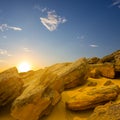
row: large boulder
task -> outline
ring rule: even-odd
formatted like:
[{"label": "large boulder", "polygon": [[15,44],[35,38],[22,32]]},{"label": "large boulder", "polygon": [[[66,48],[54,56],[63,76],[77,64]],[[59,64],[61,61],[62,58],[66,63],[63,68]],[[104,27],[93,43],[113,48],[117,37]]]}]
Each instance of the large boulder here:
[{"label": "large boulder", "polygon": [[99,60],[99,63],[111,62],[112,63],[115,65],[115,71],[120,72],[120,50],[118,50],[110,54],[105,56]]},{"label": "large boulder", "polygon": [[87,120],[120,120],[120,103],[112,103],[111,102],[107,103],[107,104],[96,107],[93,113]]},{"label": "large boulder", "polygon": [[90,77],[97,78],[101,77],[99,76],[110,78],[114,78],[115,76],[115,72],[114,65],[111,63],[100,63],[102,64],[98,63],[100,64],[95,64],[90,66]]},{"label": "large boulder", "polygon": [[74,96],[73,96],[68,100],[66,102],[66,108],[70,110],[84,110],[92,108],[96,108],[95,107],[109,101],[114,100],[116,99],[119,93],[119,87],[116,85],[112,85],[110,86],[105,86],[98,88],[95,87],[90,89],[91,88],[84,89],[81,91],[82,90],[74,91],[73,92]]},{"label": "large boulder", "polygon": [[62,69],[57,74],[59,77],[60,78],[64,81],[64,88],[66,89],[73,88],[77,86],[81,85],[85,83],[88,77],[89,67],[88,63],[86,58],[82,58],[74,62],[68,66]]},{"label": "large boulder", "polygon": [[95,64],[101,59],[97,57],[91,57],[93,58],[88,58],[88,63],[91,64]]},{"label": "large boulder", "polygon": [[81,85],[85,83],[88,77],[89,65],[86,58],[80,58],[80,59],[72,63],[62,63],[56,64],[45,69],[49,70],[48,71],[58,75],[59,79],[63,79],[62,80],[64,84],[64,89],[74,88],[75,87]]},{"label": "large boulder", "polygon": [[115,70],[116,72],[120,72],[120,52],[119,50],[115,56],[114,55],[115,63]]},{"label": "large boulder", "polygon": [[[12,117],[18,120],[37,120],[41,117],[48,114],[55,105],[57,104],[61,97],[59,92],[58,91],[60,84],[59,79],[57,82],[57,75],[51,73],[46,70],[44,70],[42,74],[43,75],[37,76],[38,77],[33,79],[35,79],[33,83],[28,86],[18,98],[14,101],[11,109],[11,113]],[[56,86],[58,83],[58,87]]]},{"label": "large boulder", "polygon": [[1,73],[0,74],[0,106],[3,106],[9,103],[10,102],[11,102],[21,94],[22,90],[23,83],[19,76],[17,69],[14,67],[15,68],[11,68]]}]

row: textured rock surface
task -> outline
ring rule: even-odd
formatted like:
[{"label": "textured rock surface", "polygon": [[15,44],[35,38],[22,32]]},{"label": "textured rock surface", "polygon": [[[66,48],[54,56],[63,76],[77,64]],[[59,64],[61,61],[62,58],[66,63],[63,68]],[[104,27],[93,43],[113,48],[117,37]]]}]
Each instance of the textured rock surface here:
[{"label": "textured rock surface", "polygon": [[64,83],[64,85],[65,89],[72,88],[77,87],[75,86],[81,85],[85,83],[88,77],[89,66],[86,59],[84,58],[82,58],[74,62],[70,65],[67,67],[63,69],[59,72],[57,73],[60,78],[63,79]]},{"label": "textured rock surface", "polygon": [[120,120],[120,103],[112,103],[114,104],[110,103],[108,103],[105,105],[96,107],[93,113],[87,120]]},{"label": "textured rock surface", "polygon": [[19,76],[17,69],[15,68],[16,67],[12,68],[1,73],[0,74],[0,106],[3,106],[12,101],[21,94],[22,90],[23,83]]},{"label": "textured rock surface", "polygon": [[29,79],[29,77],[25,78],[28,82],[26,84],[26,88],[22,94],[15,100],[12,106],[11,113],[11,114],[15,119],[22,120],[37,120],[44,115],[47,115],[53,106],[54,108],[55,104],[57,104],[60,99],[61,95],[60,94],[64,89],[69,88],[75,87],[79,85],[84,83],[87,79],[88,66],[87,61],[85,58],[83,58],[71,64],[72,63],[68,63],[56,64],[45,69],[41,71],[37,71],[37,73],[34,73],[33,78],[32,76],[30,77],[31,81],[27,79]]},{"label": "textured rock surface", "polygon": [[64,88],[66,89],[71,88],[77,87],[75,86],[81,85],[85,83],[88,77],[88,73],[87,75],[89,68],[89,66],[86,58],[82,58],[72,63],[64,63],[56,64],[47,68],[48,71],[58,75],[59,79],[63,79],[62,80],[64,84]]},{"label": "textured rock surface", "polygon": [[100,59],[99,63],[111,62],[112,63],[115,65],[115,71],[119,71],[120,73],[120,50],[116,51],[111,54],[105,56],[101,59]]},{"label": "textured rock surface", "polygon": [[97,62],[101,59],[97,57],[91,57],[93,58],[89,58],[88,61],[89,64],[97,64]]},{"label": "textured rock surface", "polygon": [[60,95],[56,89],[56,85],[55,82],[58,83],[59,86],[60,84],[56,79],[57,76],[51,73],[47,72],[47,70],[45,70],[42,74],[42,75],[36,78],[35,77],[34,83],[30,84],[18,98],[14,101],[13,106],[12,104],[11,114],[15,119],[20,120],[38,120],[40,116],[46,115],[48,114],[53,106],[55,106],[60,99],[61,96]]},{"label": "textured rock surface", "polygon": [[76,91],[78,92],[74,92],[75,96],[71,98],[67,101],[66,102],[66,107],[70,110],[84,110],[88,109],[93,108],[99,105],[109,101],[112,100],[116,99],[117,95],[118,97],[119,91],[119,87],[115,85],[110,85],[112,86],[105,86],[98,88],[93,88],[88,90],[88,87],[86,91],[85,89],[81,91],[81,90]]},{"label": "textured rock surface", "polygon": [[115,56],[114,58],[115,60],[115,70],[118,72],[120,72],[120,49]]},{"label": "textured rock surface", "polygon": [[114,78],[115,76],[115,72],[114,65],[110,63],[106,63],[102,64],[95,64],[90,66],[91,68],[90,77],[97,78],[101,77],[99,76],[110,78]]}]

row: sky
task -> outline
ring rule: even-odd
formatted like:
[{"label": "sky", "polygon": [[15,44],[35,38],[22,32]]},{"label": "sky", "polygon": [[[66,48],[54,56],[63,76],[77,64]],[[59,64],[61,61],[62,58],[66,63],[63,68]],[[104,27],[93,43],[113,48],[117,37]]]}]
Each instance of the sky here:
[{"label": "sky", "polygon": [[92,57],[96,56],[98,57],[102,57],[116,50],[120,49],[120,0],[0,0],[0,69],[11,67],[19,64],[23,61],[28,61],[32,65],[34,69],[45,67],[56,63],[67,62],[71,62],[76,60],[82,57]]}]

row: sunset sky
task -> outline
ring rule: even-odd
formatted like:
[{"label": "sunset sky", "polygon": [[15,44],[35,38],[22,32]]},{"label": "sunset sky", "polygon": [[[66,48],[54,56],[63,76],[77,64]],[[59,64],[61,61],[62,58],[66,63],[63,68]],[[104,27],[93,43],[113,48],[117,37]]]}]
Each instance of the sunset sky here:
[{"label": "sunset sky", "polygon": [[101,57],[110,53],[116,50],[120,49],[120,0],[0,0],[0,69],[11,67],[16,65],[23,61],[26,61],[33,65],[33,69],[48,66],[57,63],[62,62],[73,61],[81,57],[91,57],[96,56]]}]

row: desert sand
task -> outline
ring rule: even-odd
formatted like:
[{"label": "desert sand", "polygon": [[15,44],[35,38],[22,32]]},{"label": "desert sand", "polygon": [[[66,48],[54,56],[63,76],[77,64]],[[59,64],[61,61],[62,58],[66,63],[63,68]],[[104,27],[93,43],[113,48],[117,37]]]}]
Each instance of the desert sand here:
[{"label": "desert sand", "polygon": [[[103,84],[107,81],[111,79],[103,78],[96,79],[90,78],[89,78],[86,84],[82,86],[72,89],[65,91],[62,93],[62,98],[60,102],[56,105],[50,114],[46,117],[41,118],[40,120],[87,120],[87,119],[93,112],[93,110],[92,109],[83,111],[76,111],[78,112],[71,111],[66,109],[65,104],[66,100],[70,98],[71,97],[73,97],[73,95],[76,95],[71,93],[78,90],[81,90],[85,88],[88,88],[88,91],[90,87],[91,89],[91,85],[89,88],[87,85],[87,83],[92,82],[97,82],[97,86],[94,87],[98,87],[103,86]],[[8,107],[1,108],[0,111],[0,120],[16,120],[14,119],[10,116],[10,106],[6,106]],[[112,79],[110,80],[115,84],[120,86],[120,79]],[[120,99],[115,100],[118,102],[120,101]]]}]

